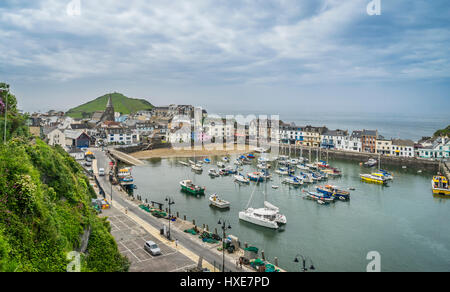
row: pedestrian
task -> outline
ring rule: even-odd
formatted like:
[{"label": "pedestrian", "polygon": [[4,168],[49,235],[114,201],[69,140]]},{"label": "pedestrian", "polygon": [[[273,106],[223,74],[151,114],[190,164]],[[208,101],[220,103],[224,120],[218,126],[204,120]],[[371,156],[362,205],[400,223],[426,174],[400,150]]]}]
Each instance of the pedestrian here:
[{"label": "pedestrian", "polygon": [[125,214],[127,214],[128,208],[125,208]]},{"label": "pedestrian", "polygon": [[237,259],[235,263],[236,263],[236,268],[240,267],[239,266],[239,262],[240,263],[238,259]]},{"label": "pedestrian", "polygon": [[176,239],[175,241],[176,249],[178,245],[178,239]]},{"label": "pedestrian", "polygon": [[242,257],[239,259],[240,269],[242,269],[243,260]]}]

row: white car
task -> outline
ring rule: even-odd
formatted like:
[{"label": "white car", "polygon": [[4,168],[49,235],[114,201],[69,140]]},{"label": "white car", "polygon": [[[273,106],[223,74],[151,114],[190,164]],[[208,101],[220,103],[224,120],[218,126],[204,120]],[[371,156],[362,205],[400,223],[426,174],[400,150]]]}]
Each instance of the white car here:
[{"label": "white car", "polygon": [[155,242],[151,241],[147,241],[144,246],[144,249],[148,251],[151,255],[161,255],[161,251],[157,244]]},{"label": "white car", "polygon": [[100,175],[98,176],[105,176],[105,169],[103,168],[99,168],[98,174]]}]

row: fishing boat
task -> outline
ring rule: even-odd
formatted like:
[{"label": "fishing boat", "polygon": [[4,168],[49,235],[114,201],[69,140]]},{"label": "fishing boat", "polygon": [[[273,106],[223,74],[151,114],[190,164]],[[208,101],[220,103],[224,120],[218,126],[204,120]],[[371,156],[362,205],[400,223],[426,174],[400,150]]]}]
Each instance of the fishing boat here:
[{"label": "fishing boat", "polygon": [[247,178],[241,174],[238,174],[234,176],[235,181],[241,183],[246,183],[246,184],[250,183],[250,179],[248,178]]},{"label": "fishing boat", "polygon": [[194,185],[192,181],[190,180],[184,180],[180,182],[181,188],[184,191],[191,194],[196,195],[204,195],[206,189],[207,188]]},{"label": "fishing boat", "polygon": [[443,176],[438,175],[433,177],[432,182],[431,180],[433,194],[438,195],[450,195],[450,189],[448,181],[448,179],[444,176]]},{"label": "fishing boat", "polygon": [[216,169],[211,169],[208,171],[208,175],[211,177],[219,177],[220,175],[217,171]]},{"label": "fishing boat", "polygon": [[376,166],[378,162],[376,162],[378,161],[372,158],[371,158],[366,162],[365,161],[364,166],[368,167],[372,167]]},{"label": "fishing boat", "polygon": [[183,161],[179,161],[179,164],[186,166],[189,166],[189,163]]},{"label": "fishing boat", "polygon": [[329,203],[334,202],[335,198],[334,197],[325,195],[321,193],[308,191],[303,191],[307,193],[306,194],[305,198],[307,199],[314,200],[320,200],[324,202],[328,202]]},{"label": "fishing boat", "polygon": [[345,191],[335,186],[331,185],[328,185],[324,186],[319,186],[316,188],[318,192],[323,193],[324,195],[337,197],[338,198],[342,200],[346,200],[350,199],[350,193],[347,191]]},{"label": "fishing boat", "polygon": [[218,194],[214,194],[209,197],[209,199],[210,205],[215,206],[215,207],[223,209],[230,208],[230,202],[221,199],[216,195]]},{"label": "fishing boat", "polygon": [[128,184],[133,182],[134,180],[131,174],[131,168],[123,168],[118,171],[118,176],[119,182],[124,183],[128,183]]},{"label": "fishing boat", "polygon": [[362,181],[370,183],[382,184],[386,184],[387,183],[387,179],[384,176],[384,175],[378,173],[375,173],[371,174],[360,174],[360,177]]},{"label": "fishing boat", "polygon": [[283,180],[283,184],[284,183],[295,186],[299,186],[303,185],[303,181],[298,179],[297,177],[291,176],[286,178]]},{"label": "fishing boat", "polygon": [[197,163],[198,164],[191,165],[191,169],[197,172],[202,172],[203,170],[202,165]]}]

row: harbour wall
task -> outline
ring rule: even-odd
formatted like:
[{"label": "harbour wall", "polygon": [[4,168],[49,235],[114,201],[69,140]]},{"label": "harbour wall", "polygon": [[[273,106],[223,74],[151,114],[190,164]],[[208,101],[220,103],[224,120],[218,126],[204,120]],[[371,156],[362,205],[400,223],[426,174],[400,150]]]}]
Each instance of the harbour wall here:
[{"label": "harbour wall", "polygon": [[279,151],[280,155],[285,155],[302,156],[306,158],[319,156],[321,160],[327,160],[327,158],[335,158],[349,160],[351,161],[364,162],[371,158],[381,161],[381,166],[386,165],[411,168],[413,169],[430,171],[435,172],[439,171],[439,161],[430,160],[418,158],[399,157],[382,155],[370,153],[366,153],[346,151],[330,149],[312,148],[308,147],[296,146],[291,145],[291,147],[283,145],[279,145],[280,149]]}]

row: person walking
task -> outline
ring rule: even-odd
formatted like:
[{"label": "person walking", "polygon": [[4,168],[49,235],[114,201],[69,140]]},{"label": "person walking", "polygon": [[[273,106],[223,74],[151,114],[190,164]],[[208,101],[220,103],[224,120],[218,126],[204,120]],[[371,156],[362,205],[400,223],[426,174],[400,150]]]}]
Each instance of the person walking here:
[{"label": "person walking", "polygon": [[178,245],[178,239],[176,239],[175,241],[176,249]]}]

